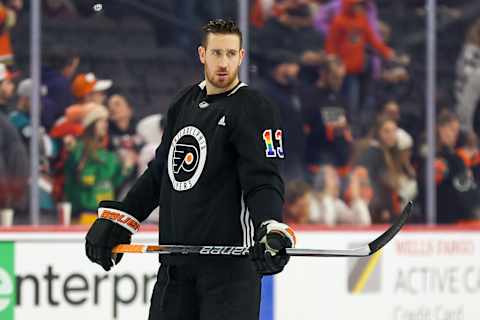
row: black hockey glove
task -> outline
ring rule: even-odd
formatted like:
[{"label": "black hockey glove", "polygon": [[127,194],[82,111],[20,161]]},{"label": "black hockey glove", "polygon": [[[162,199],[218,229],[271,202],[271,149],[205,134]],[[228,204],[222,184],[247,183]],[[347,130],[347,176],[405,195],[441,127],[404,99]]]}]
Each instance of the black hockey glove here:
[{"label": "black hockey glove", "polygon": [[98,210],[98,217],[90,228],[86,236],[86,255],[91,261],[100,265],[107,271],[115,264],[119,263],[124,254],[112,254],[112,248],[119,244],[129,244],[131,241],[131,235],[139,229],[140,225],[137,219],[127,213],[124,206],[121,202],[113,201],[101,201]]},{"label": "black hockey glove", "polygon": [[255,244],[250,249],[250,256],[259,274],[264,275],[272,275],[281,272],[289,261],[289,257],[286,253],[286,248],[294,247],[295,243],[295,235],[292,229],[287,225],[274,220],[270,220],[263,223],[257,231],[255,239]]}]

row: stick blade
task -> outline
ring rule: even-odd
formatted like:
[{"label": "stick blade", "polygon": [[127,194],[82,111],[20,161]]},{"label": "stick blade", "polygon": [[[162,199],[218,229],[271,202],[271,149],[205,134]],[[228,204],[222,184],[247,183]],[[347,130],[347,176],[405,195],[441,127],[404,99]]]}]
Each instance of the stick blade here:
[{"label": "stick blade", "polygon": [[390,228],[377,238],[370,243],[369,242],[370,254],[371,255],[379,250],[387,244],[400,230],[406,222],[410,216],[414,203],[413,201],[409,201],[403,210],[402,214],[398,217],[394,224],[391,225]]}]

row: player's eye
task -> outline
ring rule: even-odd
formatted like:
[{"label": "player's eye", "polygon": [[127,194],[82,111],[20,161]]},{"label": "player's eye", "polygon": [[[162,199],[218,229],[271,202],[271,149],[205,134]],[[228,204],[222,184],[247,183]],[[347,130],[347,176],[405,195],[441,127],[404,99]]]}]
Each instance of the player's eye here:
[{"label": "player's eye", "polygon": [[236,52],[236,51],[231,50],[233,51],[228,51],[227,56],[230,57],[235,57],[237,53]]}]

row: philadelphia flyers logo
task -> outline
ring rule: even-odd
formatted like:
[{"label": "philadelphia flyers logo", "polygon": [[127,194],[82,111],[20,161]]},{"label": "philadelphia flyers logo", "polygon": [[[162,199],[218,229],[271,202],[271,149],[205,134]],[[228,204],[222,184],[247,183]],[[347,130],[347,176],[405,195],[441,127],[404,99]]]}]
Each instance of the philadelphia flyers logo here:
[{"label": "philadelphia flyers logo", "polygon": [[185,191],[193,188],[199,179],[203,170],[206,161],[207,153],[207,143],[204,135],[198,128],[191,126],[187,126],[179,131],[172,140],[168,156],[168,173],[174,189],[178,191]]},{"label": "philadelphia flyers logo", "polygon": [[182,169],[186,172],[192,172],[198,166],[199,153],[197,149],[194,145],[181,144],[177,144],[174,148],[173,167],[174,174],[178,174]]}]

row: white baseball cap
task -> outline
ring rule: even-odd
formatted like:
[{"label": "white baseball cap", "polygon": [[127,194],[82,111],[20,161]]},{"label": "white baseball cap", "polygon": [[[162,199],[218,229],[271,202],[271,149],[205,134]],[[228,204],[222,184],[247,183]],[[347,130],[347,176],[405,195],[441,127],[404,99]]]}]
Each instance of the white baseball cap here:
[{"label": "white baseball cap", "polygon": [[[32,79],[28,78],[23,80],[18,84],[17,91],[17,95],[20,97],[30,97],[32,93]],[[43,97],[44,96],[48,93],[48,89],[45,85],[41,85],[40,93]]]}]

